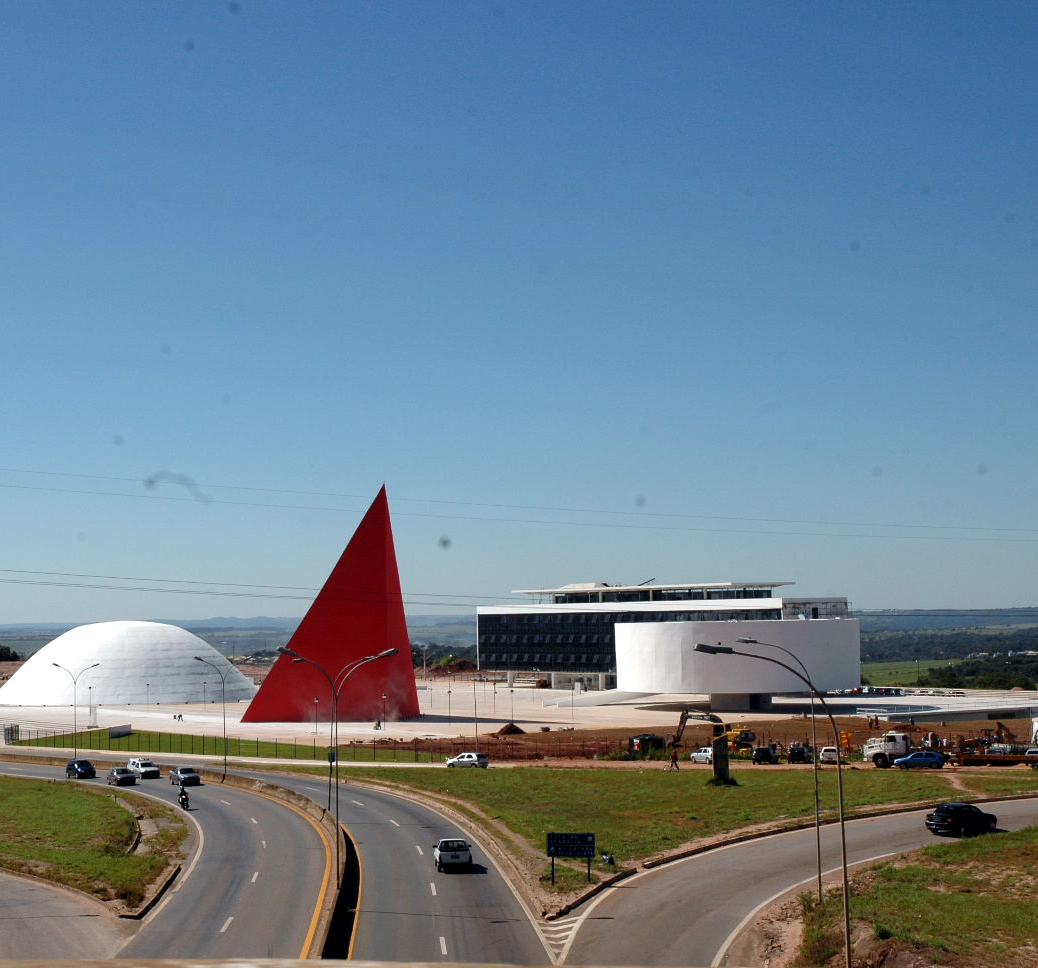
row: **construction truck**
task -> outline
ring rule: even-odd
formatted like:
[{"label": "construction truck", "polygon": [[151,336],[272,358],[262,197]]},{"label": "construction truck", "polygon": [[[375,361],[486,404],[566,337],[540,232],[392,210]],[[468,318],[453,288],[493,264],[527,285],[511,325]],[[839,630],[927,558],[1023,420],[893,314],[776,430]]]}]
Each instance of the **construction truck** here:
[{"label": "construction truck", "polygon": [[723,737],[727,742],[729,751],[752,749],[756,735],[753,731],[735,728],[713,713],[702,710],[685,708],[681,713],[677,730],[669,736],[667,744],[669,748],[679,747],[684,732],[689,719],[708,722],[712,724],[712,739]]},{"label": "construction truck", "polygon": [[867,739],[860,749],[865,762],[871,761],[878,768],[889,768],[895,758],[908,755],[912,750],[912,739],[908,733],[888,732],[881,736]]}]

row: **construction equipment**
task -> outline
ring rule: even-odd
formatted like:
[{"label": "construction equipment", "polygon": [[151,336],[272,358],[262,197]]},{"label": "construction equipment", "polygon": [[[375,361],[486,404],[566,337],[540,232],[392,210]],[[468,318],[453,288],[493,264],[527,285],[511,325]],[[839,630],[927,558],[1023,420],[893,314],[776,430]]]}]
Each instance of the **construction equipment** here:
[{"label": "construction equipment", "polygon": [[713,713],[705,710],[687,708],[682,710],[679,720],[677,731],[669,737],[667,745],[670,749],[679,746],[687,724],[690,719],[702,721],[712,724],[712,739],[723,737],[727,740],[729,751],[752,748],[756,735],[753,731],[735,728]]}]

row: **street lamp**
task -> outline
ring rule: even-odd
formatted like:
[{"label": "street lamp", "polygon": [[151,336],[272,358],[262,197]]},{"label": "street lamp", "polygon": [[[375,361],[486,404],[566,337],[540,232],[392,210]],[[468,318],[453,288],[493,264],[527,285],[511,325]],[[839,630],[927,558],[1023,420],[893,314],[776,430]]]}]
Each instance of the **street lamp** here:
[{"label": "street lamp", "polygon": [[227,772],[227,744],[226,721],[226,671],[220,669],[217,665],[206,659],[196,655],[193,658],[197,661],[203,662],[215,670],[220,677],[221,681],[222,701],[223,746],[223,772],[225,777]]},{"label": "street lamp", "polygon": [[477,690],[475,677],[472,681],[473,689],[474,728],[475,732],[475,751],[479,753],[478,722]]},{"label": "street lamp", "polygon": [[709,654],[720,654],[741,656],[771,663],[779,666],[806,684],[819,701],[832,727],[837,756],[837,779],[839,818],[841,838],[841,858],[843,893],[844,936],[845,964],[846,968],[852,968],[852,952],[850,926],[849,895],[844,806],[844,800],[841,765],[842,755],[839,731],[824,698],[807,675],[802,674],[782,661],[770,657],[747,652],[743,652],[721,645],[713,646],[697,642],[693,650]]},{"label": "street lamp", "polygon": [[90,669],[97,667],[101,663],[95,663],[82,669],[78,674],[73,674],[70,670],[55,662],[51,664],[66,672],[72,678],[74,691],[73,702],[73,714],[74,722],[73,726],[74,748],[74,755],[73,759],[78,759],[78,731],[77,708],[77,688],[78,678],[84,673]]},{"label": "street lamp", "polygon": [[[820,905],[823,897],[822,882],[822,868],[820,834],[820,815],[819,770],[814,695],[811,694],[811,738],[814,792],[816,847],[817,873],[817,892]],[[791,650],[773,643],[763,642],[753,638],[741,637],[736,640],[742,644],[766,646],[780,650],[790,656],[800,667],[805,677],[810,678],[807,668],[798,656]]]},{"label": "street lamp", "polygon": [[150,706],[150,683],[146,683],[146,707]]},{"label": "street lamp", "polygon": [[314,735],[317,736],[317,730],[318,708],[319,701],[318,697],[314,697]]},{"label": "street lamp", "polygon": [[514,687],[510,687],[509,692],[510,692],[511,710],[510,722],[514,725],[515,720],[514,713]]},{"label": "street lamp", "polygon": [[[300,655],[290,648],[286,646],[278,648],[277,652],[291,657],[294,663],[304,662],[316,668],[328,682],[332,698],[332,720],[330,724],[330,741],[332,745],[330,756],[334,756],[335,787],[336,865],[336,879],[337,887],[341,885],[340,855],[339,793],[338,736],[338,702],[341,692],[350,676],[364,664],[397,654],[398,650],[394,647],[373,655],[365,656],[346,665],[333,677],[316,661]],[[332,763],[330,758],[329,763],[329,783],[331,783]]]}]

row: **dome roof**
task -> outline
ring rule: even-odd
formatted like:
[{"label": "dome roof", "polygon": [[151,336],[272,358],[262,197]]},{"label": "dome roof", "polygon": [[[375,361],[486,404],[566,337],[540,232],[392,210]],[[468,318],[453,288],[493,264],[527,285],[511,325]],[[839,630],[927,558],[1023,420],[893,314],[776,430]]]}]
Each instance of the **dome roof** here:
[{"label": "dome roof", "polygon": [[[120,621],[80,626],[62,634],[31,656],[0,689],[0,705],[71,705],[75,699],[82,706],[89,701],[102,705],[138,703],[185,703],[221,699],[221,673],[225,680],[226,700],[252,699],[258,688],[206,642],[186,630],[167,624],[137,621]],[[196,661],[196,655],[213,664]]]}]

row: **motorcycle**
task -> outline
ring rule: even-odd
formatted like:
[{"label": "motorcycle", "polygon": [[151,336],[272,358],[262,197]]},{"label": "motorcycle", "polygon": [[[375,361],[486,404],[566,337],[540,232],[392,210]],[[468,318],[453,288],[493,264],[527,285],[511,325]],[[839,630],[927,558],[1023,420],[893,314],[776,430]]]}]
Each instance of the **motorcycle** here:
[{"label": "motorcycle", "polygon": [[185,811],[189,809],[189,795],[182,787],[178,795],[178,800],[179,804]]}]

